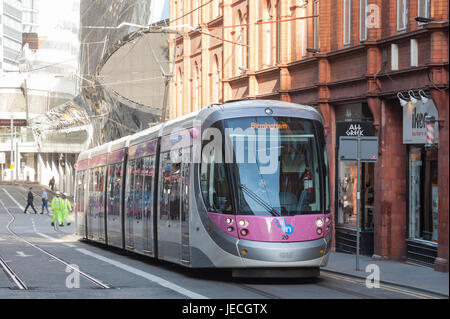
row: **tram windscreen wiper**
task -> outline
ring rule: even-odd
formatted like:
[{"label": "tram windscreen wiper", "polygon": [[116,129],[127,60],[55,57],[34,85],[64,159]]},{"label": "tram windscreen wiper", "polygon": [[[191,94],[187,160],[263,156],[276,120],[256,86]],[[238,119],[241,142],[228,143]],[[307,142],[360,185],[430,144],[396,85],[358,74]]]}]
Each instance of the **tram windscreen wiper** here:
[{"label": "tram windscreen wiper", "polygon": [[274,216],[280,216],[280,213],[273,208],[270,204],[265,201],[259,196],[254,192],[243,184],[240,184],[240,188],[247,193],[249,197],[262,206],[271,214]]}]

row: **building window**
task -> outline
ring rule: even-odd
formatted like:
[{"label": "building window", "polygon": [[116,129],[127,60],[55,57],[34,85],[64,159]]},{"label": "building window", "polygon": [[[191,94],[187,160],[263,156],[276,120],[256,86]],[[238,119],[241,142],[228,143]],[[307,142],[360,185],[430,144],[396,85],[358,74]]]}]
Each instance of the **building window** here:
[{"label": "building window", "polygon": [[193,26],[195,27],[199,25],[199,10],[201,10],[197,8],[199,8],[199,0],[194,0],[192,1],[193,5],[193,9],[192,7],[193,13]]},{"label": "building window", "polygon": [[[276,37],[277,41],[276,46],[276,63],[280,63],[281,59],[281,46],[282,48],[281,41],[281,23],[279,22],[277,22],[276,27]],[[281,21],[281,1],[278,1],[277,4],[276,15],[277,13],[276,19],[277,21]]]},{"label": "building window", "polygon": [[318,17],[314,17],[313,23],[314,43],[314,49],[319,49],[319,16],[318,18],[319,12],[319,2],[318,0],[314,0],[313,7],[313,15]]},{"label": "building window", "polygon": [[237,67],[244,67],[243,63],[244,59],[243,55],[244,53],[244,48],[242,44],[243,44],[244,28],[242,25],[244,24],[243,19],[242,13],[239,9],[238,14],[238,23],[240,26],[238,29],[237,42],[239,43],[237,46],[237,52],[238,50],[237,57]]},{"label": "building window", "polygon": [[199,75],[199,70],[197,62],[195,62],[195,66],[194,83],[194,110],[196,111],[200,109],[200,94],[199,89],[200,87],[199,82],[200,84]]},{"label": "building window", "polygon": [[183,2],[184,1],[180,0],[178,6],[178,19],[179,19],[181,20],[177,23],[179,24],[183,24],[183,18],[182,20],[183,14]]},{"label": "building window", "polygon": [[183,76],[180,68],[178,71],[178,84],[177,82],[178,90],[178,111],[177,109],[178,113],[177,116],[181,116],[183,113]]},{"label": "building window", "polygon": [[406,30],[407,23],[408,17],[408,4],[407,0],[397,0],[397,30],[400,31]]},{"label": "building window", "polygon": [[10,27],[12,29],[17,30],[21,32],[22,30],[22,22],[19,20],[11,16],[4,14],[4,18],[3,22],[4,26]]},{"label": "building window", "polygon": [[[263,23],[264,41],[263,39],[264,45],[265,65],[267,66],[271,66],[272,64],[272,23],[265,23],[264,25]],[[270,21],[272,18],[272,4],[270,0],[267,0],[265,3],[263,21]]]},{"label": "building window", "polygon": [[367,24],[367,5],[368,0],[360,0],[360,40],[362,41],[367,40],[367,35],[368,31]]},{"label": "building window", "polygon": [[211,18],[215,19],[219,17],[220,11],[220,0],[214,0],[213,3],[213,17]]},{"label": "building window", "polygon": [[219,63],[217,55],[214,55],[214,61],[213,80],[213,86],[214,90],[213,95],[213,102],[215,103],[219,103],[220,97],[220,84],[219,67]]},{"label": "building window", "polygon": [[308,31],[307,26],[307,20],[305,17],[307,16],[307,2],[306,4],[304,0],[301,3],[302,6],[301,11],[301,16],[305,18],[304,19],[301,19],[302,41],[302,56],[306,56],[307,54],[307,50],[306,50],[308,46],[307,43],[308,43],[307,40]]},{"label": "building window", "polygon": [[410,65],[413,67],[417,67],[418,65],[418,43],[417,39],[411,39],[410,42]]},{"label": "building window", "polygon": [[343,44],[345,45],[349,45],[351,41],[351,0],[343,0]]},{"label": "building window", "polygon": [[398,45],[396,44],[391,44],[391,70],[398,70]]},{"label": "building window", "polygon": [[[419,17],[430,18],[430,0],[418,0],[418,15]],[[420,22],[418,24],[420,25],[425,24]]]}]

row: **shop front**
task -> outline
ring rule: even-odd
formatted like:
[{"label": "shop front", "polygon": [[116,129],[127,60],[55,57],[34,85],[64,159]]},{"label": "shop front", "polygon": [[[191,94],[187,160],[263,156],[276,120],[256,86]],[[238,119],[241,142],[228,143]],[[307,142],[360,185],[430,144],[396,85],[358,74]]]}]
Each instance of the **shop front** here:
[{"label": "shop front", "polygon": [[433,267],[437,256],[438,238],[438,193],[439,189],[438,182],[438,151],[439,139],[438,112],[434,103],[431,99],[412,99],[403,108],[403,142],[407,148],[407,183],[408,187],[407,196],[408,205],[407,220],[406,259],[413,262]]},{"label": "shop front", "polygon": [[[356,249],[357,202],[357,189],[358,179],[360,179],[361,194],[360,243],[360,253],[369,256],[373,255],[374,245],[373,215],[374,209],[374,163],[361,163],[361,168],[359,177],[357,171],[357,162],[340,161],[338,155],[336,158],[336,187],[335,228],[336,251],[340,252],[355,253]],[[375,132],[373,124],[373,117],[366,103],[357,103],[335,107],[336,121],[336,154],[339,154],[339,136],[374,136]]]}]

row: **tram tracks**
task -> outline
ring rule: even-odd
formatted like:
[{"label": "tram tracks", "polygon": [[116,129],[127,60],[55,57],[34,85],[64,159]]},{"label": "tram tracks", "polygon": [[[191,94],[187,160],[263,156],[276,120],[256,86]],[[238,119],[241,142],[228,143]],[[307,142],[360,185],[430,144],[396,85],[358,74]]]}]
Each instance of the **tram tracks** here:
[{"label": "tram tracks", "polygon": [[[372,290],[377,289],[382,291],[394,293],[410,297],[421,299],[435,299],[448,298],[448,296],[442,295],[437,293],[433,293],[410,287],[406,287],[396,284],[380,282],[379,288],[372,288]],[[338,273],[326,270],[321,270],[321,277],[342,281],[362,286],[366,286],[366,281],[364,279],[350,275]],[[359,292],[355,292],[355,295],[360,295],[364,298],[377,298],[372,295],[367,295]],[[329,289],[335,289],[344,293],[348,293],[347,289],[340,287],[334,287]],[[326,283],[323,287],[327,287]]]},{"label": "tram tracks", "polygon": [[10,278],[17,286],[20,290],[28,290],[28,288],[22,280],[13,270],[4,259],[0,256],[0,265],[4,270],[5,272]]},{"label": "tram tracks", "polygon": [[[373,299],[386,298],[387,295],[397,295],[394,298],[402,297],[424,299],[430,299],[449,298],[445,296],[440,296],[435,293],[428,292],[421,290],[388,283],[380,283],[380,287],[375,289],[370,290],[366,288],[365,279],[345,274],[336,273],[321,269],[321,277],[310,284],[326,289],[342,293],[342,295],[352,296],[357,298],[368,299]],[[244,283],[238,283],[238,286],[242,289],[264,298],[273,299],[282,299],[286,298],[284,292],[279,295],[276,294],[268,288],[265,283],[264,287],[252,284]],[[308,282],[297,284],[299,291]],[[58,229],[54,229],[63,234],[68,234]],[[1,201],[2,206],[6,208]],[[23,194],[19,195],[24,198]],[[9,277],[13,278],[10,274]]]},{"label": "tram tracks", "polygon": [[[107,289],[111,288],[109,285],[105,284],[100,280],[82,271],[68,262],[60,258],[46,250],[31,242],[13,231],[11,227],[15,219],[14,215],[10,211],[10,210],[4,203],[0,198],[0,206],[4,208],[5,212],[10,216],[10,219],[6,226],[7,231],[12,235],[15,239],[23,242],[44,254],[63,265],[68,269],[79,274],[79,275],[100,288]],[[10,265],[0,257],[0,263],[5,271],[8,275],[19,288],[19,289],[26,290],[28,289],[23,280],[15,273]]]}]

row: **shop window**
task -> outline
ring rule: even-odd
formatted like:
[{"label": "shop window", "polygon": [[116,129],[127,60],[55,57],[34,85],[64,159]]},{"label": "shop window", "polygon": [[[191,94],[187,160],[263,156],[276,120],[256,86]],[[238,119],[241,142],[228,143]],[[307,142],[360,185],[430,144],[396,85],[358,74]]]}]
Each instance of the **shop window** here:
[{"label": "shop window", "polygon": [[421,147],[415,147],[411,146],[409,150],[409,229],[409,238],[414,239],[418,239],[437,242],[438,237],[438,183],[437,178],[438,174],[437,167],[437,151],[426,151]]},{"label": "shop window", "polygon": [[360,225],[361,229],[373,229],[374,192],[374,163],[362,163],[361,168],[360,175],[357,174],[357,162],[340,162],[339,167],[338,198],[338,209],[337,224],[344,226],[352,227],[356,228],[357,220],[357,190],[358,178],[360,178],[361,195],[360,204]]}]

